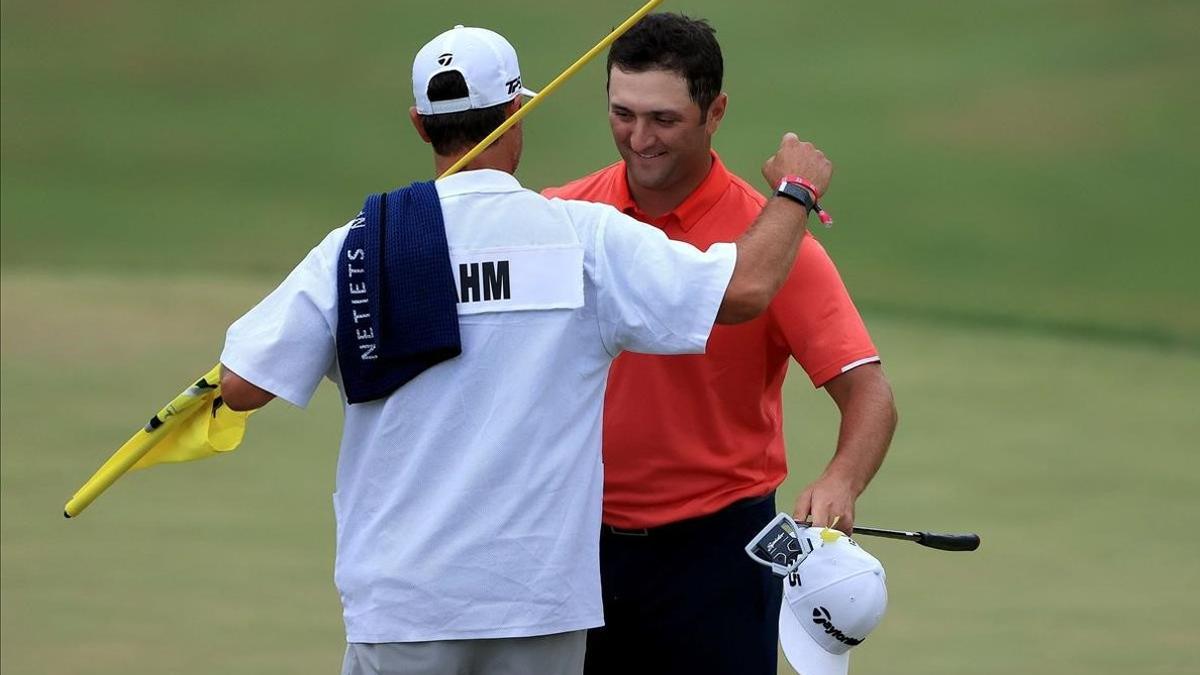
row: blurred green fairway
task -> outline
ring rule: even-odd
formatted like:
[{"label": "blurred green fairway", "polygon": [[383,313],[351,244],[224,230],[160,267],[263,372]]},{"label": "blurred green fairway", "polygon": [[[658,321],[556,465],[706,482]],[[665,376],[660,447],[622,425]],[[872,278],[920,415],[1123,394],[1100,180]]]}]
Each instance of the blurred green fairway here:
[{"label": "blurred green fairway", "polygon": [[[816,141],[838,165],[828,205],[840,223],[821,236],[865,312],[895,387],[902,420],[889,460],[857,509],[861,525],[979,531],[985,543],[976,554],[946,554],[898,542],[863,540],[887,567],[891,602],[886,620],[854,657],[856,673],[1193,673],[1200,662],[1200,458],[1200,266],[1197,262],[1200,159],[1200,5],[1194,2],[1030,0],[987,3],[666,2],[664,8],[709,17],[725,49],[731,108],[716,144],[731,169],[752,180],[785,129]],[[500,1],[468,9],[394,3],[35,3],[0,4],[0,152],[0,669],[5,673],[332,673],[340,664],[343,636],[332,572],[331,486],[341,417],[335,390],[327,386],[307,412],[276,404],[254,417],[245,446],[229,457],[130,475],[76,521],[63,522],[60,507],[87,475],[159,405],[215,362],[226,326],[272,287],[323,234],[357,212],[363,194],[428,176],[432,161],[405,121],[412,51],[433,34],[457,22],[495,27],[517,44],[528,84],[543,84],[640,4]],[[565,181],[614,159],[603,113],[603,67],[594,63],[530,118],[521,179],[532,188]],[[832,452],[837,414],[796,370],[786,392],[793,475],[779,493],[784,510]]]}]

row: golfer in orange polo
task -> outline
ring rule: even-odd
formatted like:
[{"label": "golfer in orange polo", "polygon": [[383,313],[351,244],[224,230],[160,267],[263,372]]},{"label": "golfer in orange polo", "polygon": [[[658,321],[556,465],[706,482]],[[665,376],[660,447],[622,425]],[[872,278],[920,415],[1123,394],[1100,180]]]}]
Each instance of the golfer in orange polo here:
[{"label": "golfer in orange polo", "polygon": [[[622,355],[612,364],[605,403],[603,437],[605,468],[601,569],[606,626],[588,633],[587,673],[727,673],[775,675],[781,585],[766,567],[753,563],[742,546],[775,515],[774,491],[786,476],[781,390],[790,358],[797,360],[814,385],[828,391],[843,415],[837,447],[825,471],[802,492],[794,507],[795,516],[824,526],[839,516],[839,529],[852,530],[855,502],[882,463],[896,423],[892,392],[879,363],[879,355],[830,258],[817,240],[806,234],[789,279],[761,317],[741,325],[715,327],[704,355],[678,356]],[[609,121],[622,161],[562,187],[545,190],[547,196],[603,202],[700,249],[736,239],[761,210],[765,197],[724,167],[710,143],[726,113],[728,98],[721,90],[723,61],[713,29],[705,22],[673,14],[651,14],[613,44],[608,59]],[[804,86],[802,70],[780,70],[781,86]]]}]

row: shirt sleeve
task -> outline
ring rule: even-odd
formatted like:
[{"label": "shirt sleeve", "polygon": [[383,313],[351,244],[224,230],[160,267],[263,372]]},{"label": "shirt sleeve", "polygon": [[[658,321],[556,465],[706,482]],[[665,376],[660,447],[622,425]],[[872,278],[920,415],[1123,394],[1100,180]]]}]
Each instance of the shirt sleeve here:
[{"label": "shirt sleeve", "polygon": [[806,233],[789,277],[769,306],[768,312],[781,333],[792,355],[806,372],[815,387],[821,387],[836,376],[860,365],[880,361],[879,356],[864,323],[831,259],[818,240]]},{"label": "shirt sleeve", "polygon": [[331,368],[335,359],[335,346],[337,307],[335,270],[333,264],[345,235],[345,228],[339,228],[309,253],[278,287],[257,305],[231,325],[227,332],[221,362],[245,380],[299,407],[306,407],[322,378]]},{"label": "shirt sleeve", "polygon": [[650,354],[703,353],[732,274],[736,258],[736,245],[729,243],[719,243],[702,252],[689,244],[671,240],[660,230],[640,222],[607,206],[592,205],[602,209],[596,230],[594,279],[597,287],[597,312],[603,343],[610,354],[628,351]]}]

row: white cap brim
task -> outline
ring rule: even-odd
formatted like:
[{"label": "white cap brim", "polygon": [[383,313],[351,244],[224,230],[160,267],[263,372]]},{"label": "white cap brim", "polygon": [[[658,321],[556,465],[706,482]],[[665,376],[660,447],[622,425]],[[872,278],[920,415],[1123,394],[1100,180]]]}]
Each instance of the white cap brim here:
[{"label": "white cap brim", "polygon": [[838,655],[826,651],[813,640],[804,629],[788,602],[784,601],[780,609],[779,626],[779,640],[787,660],[800,675],[848,675],[849,653]]}]

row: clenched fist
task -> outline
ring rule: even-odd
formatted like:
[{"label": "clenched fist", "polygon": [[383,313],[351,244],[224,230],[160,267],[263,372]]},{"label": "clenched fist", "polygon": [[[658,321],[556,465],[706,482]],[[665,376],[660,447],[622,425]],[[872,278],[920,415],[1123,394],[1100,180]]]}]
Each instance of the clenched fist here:
[{"label": "clenched fist", "polygon": [[762,173],[772,191],[776,189],[785,176],[794,175],[807,179],[819,190],[821,196],[826,194],[830,182],[833,166],[829,159],[811,143],[800,140],[794,133],[788,132],[783,137],[778,151],[763,164]]}]

